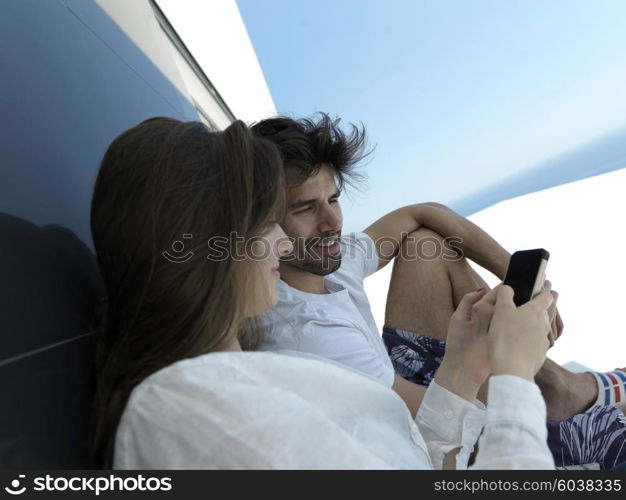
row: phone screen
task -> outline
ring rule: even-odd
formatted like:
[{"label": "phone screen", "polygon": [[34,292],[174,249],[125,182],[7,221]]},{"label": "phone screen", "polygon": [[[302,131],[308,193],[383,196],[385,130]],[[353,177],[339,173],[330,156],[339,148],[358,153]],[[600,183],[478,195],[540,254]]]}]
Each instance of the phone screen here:
[{"label": "phone screen", "polygon": [[517,251],[512,255],[504,282],[504,284],[512,287],[514,291],[514,301],[517,307],[529,301],[541,290],[545,277],[545,271],[549,257],[549,253],[544,249],[533,249],[529,250]]}]

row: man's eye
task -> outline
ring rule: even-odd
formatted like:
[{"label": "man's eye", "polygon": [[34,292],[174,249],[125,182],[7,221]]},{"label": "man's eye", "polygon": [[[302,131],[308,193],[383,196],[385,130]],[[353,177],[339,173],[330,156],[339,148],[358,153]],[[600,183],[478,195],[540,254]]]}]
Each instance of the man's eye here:
[{"label": "man's eye", "polygon": [[311,210],[312,208],[311,206],[307,206],[294,212],[292,213],[296,214],[300,214],[305,213]]},{"label": "man's eye", "polygon": [[330,202],[331,203],[337,203],[339,201],[338,198],[333,198],[335,199],[331,199]]}]

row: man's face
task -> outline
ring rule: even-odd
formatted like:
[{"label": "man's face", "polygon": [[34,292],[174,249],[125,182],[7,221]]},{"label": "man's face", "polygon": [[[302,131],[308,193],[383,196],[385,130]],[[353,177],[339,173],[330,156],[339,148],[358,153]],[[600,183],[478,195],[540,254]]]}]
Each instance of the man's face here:
[{"label": "man's face", "polygon": [[298,186],[287,188],[287,209],[281,224],[287,236],[293,240],[294,252],[280,259],[283,263],[317,275],[324,276],[333,272],[338,269],[341,263],[341,255],[339,243],[343,221],[341,209],[338,199],[340,194],[330,168],[323,165],[317,173]]}]

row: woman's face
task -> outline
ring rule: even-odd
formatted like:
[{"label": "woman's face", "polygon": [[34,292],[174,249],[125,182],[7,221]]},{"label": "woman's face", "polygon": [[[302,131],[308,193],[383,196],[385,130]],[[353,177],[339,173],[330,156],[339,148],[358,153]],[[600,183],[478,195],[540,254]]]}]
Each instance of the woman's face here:
[{"label": "woman's face", "polygon": [[248,309],[246,316],[252,316],[257,315],[271,308],[276,304],[278,299],[277,282],[280,278],[279,267],[279,258],[292,252],[294,247],[278,223],[272,223],[270,229],[251,244],[247,257],[251,268],[247,283],[249,301],[247,301]]}]

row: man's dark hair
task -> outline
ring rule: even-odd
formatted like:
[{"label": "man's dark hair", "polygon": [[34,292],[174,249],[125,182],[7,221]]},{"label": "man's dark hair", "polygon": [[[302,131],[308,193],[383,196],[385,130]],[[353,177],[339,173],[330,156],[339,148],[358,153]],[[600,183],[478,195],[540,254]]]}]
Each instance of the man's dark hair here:
[{"label": "man's dark hair", "polygon": [[345,184],[354,185],[364,177],[354,169],[358,163],[372,152],[367,149],[366,134],[362,124],[360,128],[353,124],[349,124],[350,131],[346,133],[339,127],[340,119],[331,119],[327,113],[319,113],[317,119],[305,118],[297,120],[280,116],[259,121],[251,127],[254,134],[272,141],[278,148],[283,160],[288,185],[299,185],[318,172],[323,163],[328,165],[332,170],[339,189],[342,190]]}]

